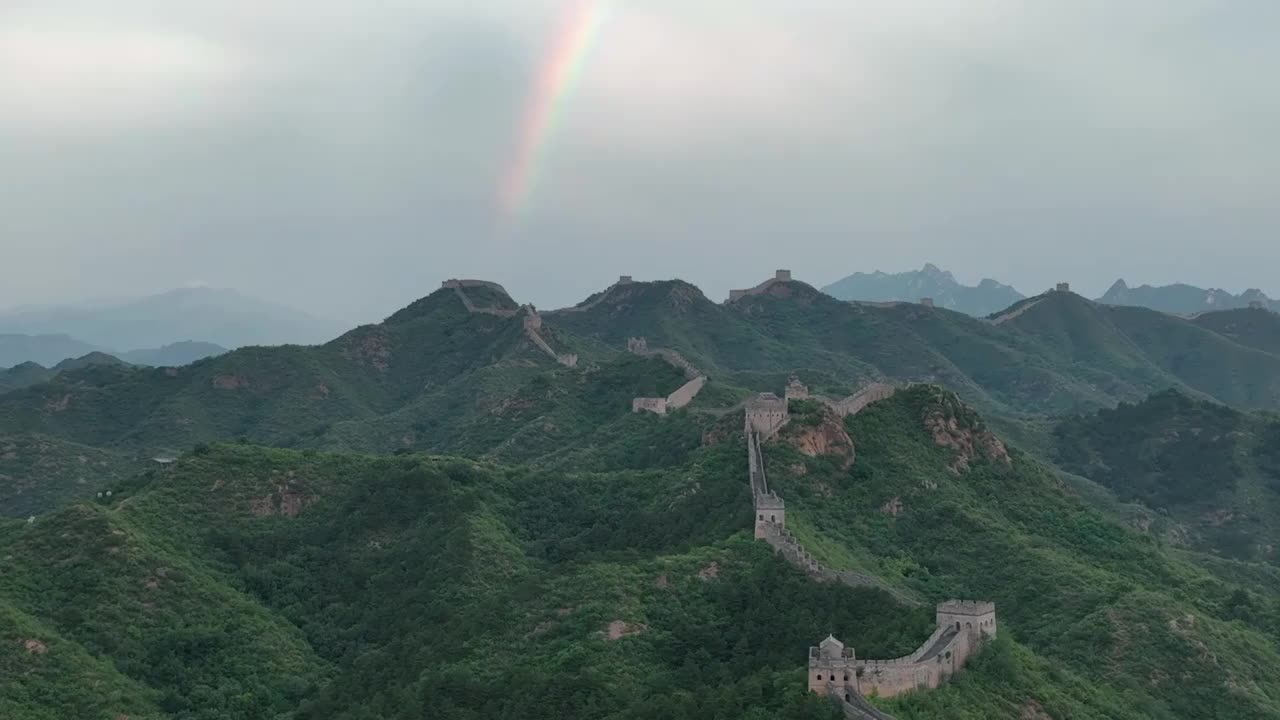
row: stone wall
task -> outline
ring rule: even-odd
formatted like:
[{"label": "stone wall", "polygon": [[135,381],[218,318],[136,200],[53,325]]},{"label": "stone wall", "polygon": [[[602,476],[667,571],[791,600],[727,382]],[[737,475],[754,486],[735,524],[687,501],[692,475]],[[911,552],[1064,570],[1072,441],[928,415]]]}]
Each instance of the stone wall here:
[{"label": "stone wall", "polygon": [[679,409],[684,407],[691,403],[701,391],[705,385],[707,378],[700,375],[682,386],[666,398],[667,406],[671,409]]},{"label": "stone wall", "polygon": [[835,400],[821,395],[813,395],[814,399],[821,401],[842,417],[855,416],[868,406],[874,403],[891,398],[898,391],[895,386],[884,383],[872,383],[855,394],[839,400]]},{"label": "stone wall", "polygon": [[779,269],[775,273],[774,277],[750,289],[731,290],[728,302],[736,302],[745,297],[763,294],[769,290],[774,284],[781,282],[792,282],[792,276],[791,271]]},{"label": "stone wall", "polygon": [[665,415],[667,412],[667,402],[665,398],[650,398],[638,397],[633,399],[632,412],[652,412],[659,415]]},{"label": "stone wall", "polygon": [[611,285],[601,292],[598,297],[591,301],[581,305],[549,311],[549,314],[553,315],[561,313],[576,313],[589,311],[605,300],[617,288],[635,283],[634,279],[628,275],[622,275],[617,282]]},{"label": "stone wall", "polygon": [[526,336],[538,348],[562,365],[572,368],[577,366],[578,358],[577,354],[559,354],[554,351],[541,335],[542,319],[532,305],[526,305],[514,310],[491,308],[478,308],[466,294],[465,289],[480,287],[490,289],[508,296],[504,288],[499,284],[481,280],[460,280],[455,279],[442,282],[442,288],[452,289],[469,313],[494,315],[500,317],[514,317],[523,312],[523,325]]},{"label": "stone wall", "polygon": [[[649,411],[664,415],[668,409],[680,409],[691,403],[703,389],[708,378],[679,353],[669,349],[649,349],[646,337],[632,337],[627,340],[628,352],[643,356],[660,358],[683,372],[688,381],[664,399],[658,398],[633,398],[633,412]],[[657,411],[658,401],[662,401],[661,411]]]},{"label": "stone wall", "polygon": [[[985,638],[994,638],[998,632],[993,602],[951,601],[937,605],[935,632],[910,656],[886,660],[858,660],[855,652],[831,636],[810,651],[808,688],[815,693],[837,696],[847,717],[893,720],[864,701],[866,694],[889,698],[909,691],[936,688],[949,676],[959,671]],[[793,377],[783,399],[766,392],[746,403],[744,423],[748,450],[749,475],[754,501],[756,538],[765,540],[785,560],[819,582],[839,582],[854,587],[873,587],[887,592],[906,605],[916,604],[911,597],[873,577],[851,571],[835,571],[821,564],[785,525],[785,501],[768,487],[761,439],[786,424],[788,399],[809,397],[808,389]],[[839,402],[815,395],[843,416],[857,414],[870,404],[892,397],[897,389],[887,384],[873,384]]]},{"label": "stone wall", "polygon": [[[912,655],[888,660],[858,660],[855,652],[830,636],[819,645],[810,649],[808,685],[811,691],[826,695],[832,691],[891,697],[914,690],[936,688],[949,676],[959,672],[984,640],[996,637],[994,606],[990,603],[952,601],[938,605],[938,628]],[[962,616],[970,619],[985,618],[980,624],[957,629],[951,621],[953,614],[952,607],[985,607],[989,612],[981,616]]]},{"label": "stone wall", "polygon": [[442,282],[442,289],[452,289],[469,313],[487,314],[502,317],[515,317],[521,310],[492,308],[480,308],[474,305],[465,292],[465,288],[486,288],[510,297],[501,285],[489,281],[479,280],[461,280],[453,279]]},{"label": "stone wall", "polygon": [[788,401],[795,400],[806,400],[810,398],[810,393],[808,387],[802,383],[797,377],[792,376],[784,392],[784,399]]},{"label": "stone wall", "polygon": [[540,333],[542,326],[542,318],[531,305],[525,305],[521,309],[525,314],[523,321],[525,333],[528,338],[533,344],[560,364],[570,368],[576,367],[578,362],[578,356],[574,354],[558,354],[545,340]]}]

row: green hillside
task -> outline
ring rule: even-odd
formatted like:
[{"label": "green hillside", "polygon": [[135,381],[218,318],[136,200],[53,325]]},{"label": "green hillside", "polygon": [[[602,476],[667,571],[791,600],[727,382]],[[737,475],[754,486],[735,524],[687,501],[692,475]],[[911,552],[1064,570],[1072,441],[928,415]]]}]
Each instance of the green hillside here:
[{"label": "green hillside", "polygon": [[98,352],[92,352],[80,357],[66,359],[48,368],[33,362],[26,362],[4,370],[0,370],[0,394],[49,381],[61,372],[77,370],[97,365],[110,365],[121,366],[127,364],[113,356]]},{"label": "green hillside", "polygon": [[133,454],[80,445],[52,437],[29,434],[0,435],[0,508],[4,515],[24,518],[63,505],[76,498],[90,496],[108,489],[114,484],[131,477],[144,468],[150,461]]},{"label": "green hillside", "polygon": [[1241,309],[1216,312],[1204,313],[1195,317],[1192,321],[1197,325],[1227,338],[1241,345],[1280,356],[1280,314],[1252,309]]},{"label": "green hillside", "polygon": [[[1166,548],[1160,537],[1121,526],[1090,508],[1053,474],[994,436],[979,417],[947,393],[922,386],[875,405],[845,424],[858,452],[854,467],[843,471],[837,458],[804,456],[786,437],[765,447],[772,484],[787,499],[788,525],[826,565],[872,573],[922,597],[993,597],[1019,646],[1052,669],[1048,683],[1057,692],[1080,691],[1073,699],[995,697],[976,675],[966,675],[942,691],[891,703],[901,717],[1000,717],[971,714],[965,703],[981,697],[1011,713],[1031,699],[1051,717],[1274,717],[1278,711],[1268,669],[1277,663],[1276,601],[1233,583],[1223,583]],[[1037,662],[1023,656],[1024,667],[1006,672],[1024,680]]]},{"label": "green hillside", "polygon": [[1071,293],[1048,293],[1004,326],[1041,341],[1054,356],[1072,364],[1077,375],[1094,378],[1095,384],[1113,399],[1135,401],[1154,391],[1175,388],[1246,408],[1276,408],[1280,400],[1280,357],[1245,346],[1189,320],[1139,307],[1115,307],[1095,304]]},{"label": "green hillside", "polygon": [[[338,455],[217,444],[115,486],[111,498],[0,526],[0,629],[5,709],[14,717],[393,718],[837,718],[836,708],[804,692],[807,647],[833,631],[867,657],[891,657],[911,651],[933,628],[930,608],[901,606],[889,594],[812,582],[752,538],[743,438],[737,433],[679,453],[666,468],[590,471],[483,463],[446,457]],[[855,464],[799,454],[794,433],[766,446],[771,476],[788,501],[789,521],[830,563],[870,571],[927,602],[953,596],[993,598],[1000,606],[1002,636],[945,688],[883,703],[900,718],[1021,719],[1033,711],[1050,718],[1265,718],[1277,715],[1277,604],[1240,578],[1224,582],[1166,550],[1157,539],[1119,526],[1085,506],[1043,468],[987,433],[981,419],[948,392],[919,386],[846,421],[858,450]],[[628,428],[631,441],[644,447],[660,441],[657,421]]]},{"label": "green hillside", "polygon": [[1063,421],[1054,432],[1056,459],[1065,468],[1103,484],[1122,499],[1138,501],[1178,521],[1165,530],[1170,537],[1188,545],[1238,559],[1278,562],[1273,548],[1280,540],[1280,420],[1273,415],[1252,415],[1169,391],[1137,404],[1121,404],[1118,408]]},{"label": "green hillside", "polygon": [[[712,303],[692,284],[670,281],[616,285],[573,310],[544,313],[540,335],[558,351],[580,355],[577,368],[562,367],[538,349],[525,333],[522,317],[468,312],[454,290],[442,288],[377,324],[358,328],[323,346],[248,347],[176,369],[93,365],[62,370],[37,384],[0,394],[0,435],[37,437],[137,458],[175,454],[204,443],[239,440],[276,447],[352,452],[438,452],[519,462],[621,464],[670,463],[672,452],[687,449],[716,418],[756,391],[776,391],[795,373],[816,391],[839,398],[874,380],[934,383],[953,389],[1025,448],[1047,448],[1046,416],[1097,410],[1170,388],[1247,407],[1280,408],[1280,358],[1192,322],[1137,308],[1107,308],[1063,292],[1025,300],[1022,313],[1001,324],[919,304],[880,307],[839,302],[800,282],[777,283],[766,293],[728,304]],[[629,436],[654,419],[631,416],[631,397],[667,395],[682,383],[680,372],[657,359],[639,360],[625,351],[629,337],[646,337],[651,347],[678,351],[711,379],[692,406],[660,426],[667,436],[650,450],[635,446]],[[495,286],[466,289],[473,306],[515,312],[517,303]],[[21,485],[51,487],[69,477],[65,472],[47,478],[4,472]],[[94,491],[92,481],[47,494],[52,499]],[[17,506],[0,499],[0,512],[16,515],[56,504]],[[591,451],[600,443],[614,448],[608,460]],[[0,498],[16,495],[2,481]]]}]

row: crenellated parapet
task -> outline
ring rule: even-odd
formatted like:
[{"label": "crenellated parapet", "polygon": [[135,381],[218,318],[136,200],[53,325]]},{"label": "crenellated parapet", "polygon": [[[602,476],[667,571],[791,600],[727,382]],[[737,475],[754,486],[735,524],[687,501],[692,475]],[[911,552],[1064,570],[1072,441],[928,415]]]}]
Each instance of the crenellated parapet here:
[{"label": "crenellated parapet", "polygon": [[856,415],[870,405],[893,397],[897,391],[897,386],[885,383],[872,383],[850,396],[837,400],[821,395],[813,395],[812,397],[826,405],[843,418]]},{"label": "crenellated parapet", "polygon": [[[809,651],[809,690],[827,696],[834,690],[838,693],[855,693],[860,696],[890,697],[915,690],[936,688],[948,677],[960,671],[985,640],[996,637],[995,608],[991,602],[949,601],[938,605],[938,626],[932,635],[912,654],[899,658],[883,660],[857,658],[853,650],[831,636]],[[954,625],[955,611],[975,612],[970,618],[982,618],[982,625]]]},{"label": "crenellated parapet", "polygon": [[980,615],[994,615],[995,611],[995,605],[993,602],[952,600],[938,604],[938,614],[965,615],[977,616]]},{"label": "crenellated parapet", "polygon": [[790,419],[786,399],[780,398],[773,393],[761,393],[747,401],[745,408],[746,424],[749,431],[759,434],[762,439],[767,439],[783,428]]}]

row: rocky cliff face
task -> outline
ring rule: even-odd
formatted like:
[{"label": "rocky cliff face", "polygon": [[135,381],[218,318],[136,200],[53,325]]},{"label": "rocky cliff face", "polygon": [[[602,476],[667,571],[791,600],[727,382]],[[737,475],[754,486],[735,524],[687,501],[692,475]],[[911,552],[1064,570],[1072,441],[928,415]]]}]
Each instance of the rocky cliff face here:
[{"label": "rocky cliff face", "polygon": [[955,453],[949,469],[958,475],[966,472],[975,460],[982,459],[1007,465],[1012,464],[1007,448],[999,438],[985,426],[974,412],[963,405],[957,396],[949,392],[939,391],[939,397],[925,408],[923,423],[937,445],[951,450]]},{"label": "rocky cliff face", "polygon": [[781,441],[794,447],[803,454],[809,457],[830,456],[841,460],[843,468],[851,467],[855,460],[855,449],[853,441],[847,432],[842,418],[829,408],[822,406],[819,414],[804,417],[788,425],[782,434]]}]

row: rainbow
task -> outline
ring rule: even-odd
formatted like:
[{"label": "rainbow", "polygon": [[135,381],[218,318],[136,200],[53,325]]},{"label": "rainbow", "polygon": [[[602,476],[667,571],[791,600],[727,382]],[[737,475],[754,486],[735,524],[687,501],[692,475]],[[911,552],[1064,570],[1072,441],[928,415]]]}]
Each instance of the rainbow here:
[{"label": "rainbow", "polygon": [[502,214],[509,219],[518,215],[527,205],[545,150],[583,73],[584,68],[598,39],[613,0],[571,0],[555,40],[543,59],[520,125],[515,155],[505,171],[500,188],[499,204]]}]

